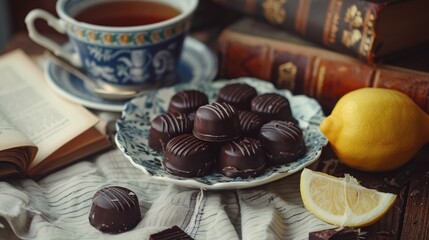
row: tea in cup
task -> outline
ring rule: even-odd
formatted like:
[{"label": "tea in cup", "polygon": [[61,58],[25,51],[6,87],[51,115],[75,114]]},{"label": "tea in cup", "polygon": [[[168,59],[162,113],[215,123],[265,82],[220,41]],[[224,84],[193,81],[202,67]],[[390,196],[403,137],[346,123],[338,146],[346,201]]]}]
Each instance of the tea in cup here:
[{"label": "tea in cup", "polygon": [[[107,84],[125,90],[144,90],[175,79],[176,68],[182,51],[183,43],[190,27],[192,15],[198,4],[198,0],[160,0],[156,1],[144,0],[89,0],[85,1],[79,0],[57,0],[56,8],[59,18],[41,9],[32,10],[25,19],[29,33],[31,39],[60,57],[65,59],[75,66],[80,68],[91,78],[102,84]],[[67,35],[74,51],[68,51],[62,46],[37,31],[35,24],[36,19],[44,19],[51,26],[59,32]]]}]

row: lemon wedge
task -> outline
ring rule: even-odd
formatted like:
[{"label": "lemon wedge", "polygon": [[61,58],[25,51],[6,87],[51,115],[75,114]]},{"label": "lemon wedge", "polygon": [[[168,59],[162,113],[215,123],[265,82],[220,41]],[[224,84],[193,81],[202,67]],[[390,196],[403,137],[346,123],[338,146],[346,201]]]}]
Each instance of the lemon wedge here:
[{"label": "lemon wedge", "polygon": [[346,174],[344,178],[338,178],[324,173],[313,171],[305,168],[301,173],[300,186],[301,195],[305,208],[320,219],[331,224],[340,226],[359,227],[366,226],[376,222],[388,212],[395,202],[396,195],[388,193],[379,192],[375,190],[366,188],[360,185],[357,180],[350,175]]}]

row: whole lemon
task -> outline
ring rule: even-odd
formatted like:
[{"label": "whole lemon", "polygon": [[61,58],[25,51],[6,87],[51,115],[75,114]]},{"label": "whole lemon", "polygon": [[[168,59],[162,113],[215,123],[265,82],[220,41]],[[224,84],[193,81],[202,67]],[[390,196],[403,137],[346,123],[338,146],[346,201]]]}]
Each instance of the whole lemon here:
[{"label": "whole lemon", "polygon": [[400,167],[410,160],[423,145],[429,141],[429,119],[428,115],[418,107],[410,97],[396,90],[377,88],[362,88],[348,93],[341,98],[335,106],[331,114],[322,121],[320,125],[321,131],[328,139],[333,149],[340,161],[349,166],[361,170],[374,172],[391,170]]}]

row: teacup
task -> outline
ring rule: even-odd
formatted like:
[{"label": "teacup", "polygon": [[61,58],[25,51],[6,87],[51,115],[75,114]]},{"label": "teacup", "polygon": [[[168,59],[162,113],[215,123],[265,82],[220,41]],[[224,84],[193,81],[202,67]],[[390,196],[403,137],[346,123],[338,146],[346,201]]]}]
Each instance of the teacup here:
[{"label": "teacup", "polygon": [[[64,58],[77,67],[82,68],[85,73],[94,80],[126,90],[137,90],[146,89],[167,81],[173,81],[175,77],[176,67],[181,55],[184,40],[190,27],[192,14],[198,5],[198,0],[160,0],[156,1],[142,0],[134,1],[120,0],[57,0],[56,8],[59,18],[41,9],[34,9],[27,15],[25,20],[28,30],[31,39],[60,57]],[[42,19],[59,32],[68,35],[69,40],[75,51],[70,51],[37,31],[34,24],[37,19]]]}]

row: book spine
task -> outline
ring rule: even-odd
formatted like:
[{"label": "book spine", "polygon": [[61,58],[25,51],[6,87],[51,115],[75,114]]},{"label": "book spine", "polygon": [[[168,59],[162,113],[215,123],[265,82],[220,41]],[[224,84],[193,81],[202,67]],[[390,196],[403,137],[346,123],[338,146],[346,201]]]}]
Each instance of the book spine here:
[{"label": "book spine", "polygon": [[318,100],[326,113],[330,112],[337,102],[344,94],[357,89],[367,87],[379,87],[399,90],[412,98],[425,112],[429,113],[429,74],[421,72],[407,70],[386,66],[375,67],[364,63],[354,58],[334,52],[285,41],[276,40],[225,30],[218,39],[219,73],[219,78],[253,77],[272,82],[276,87],[290,90],[295,94],[305,94]]},{"label": "book spine", "polygon": [[303,37],[317,43],[322,44],[333,50],[353,56],[363,60],[369,63],[373,63],[375,57],[374,50],[376,46],[374,45],[376,33],[375,26],[379,13],[387,3],[378,3],[363,1],[329,0],[236,0],[232,1],[222,0],[214,0],[227,7],[257,18],[267,21],[271,24],[292,32],[297,33]]},{"label": "book spine", "polygon": [[372,80],[374,73],[374,69],[367,65],[344,59],[342,60],[322,58],[324,56],[315,56],[315,65],[307,67],[312,68],[313,73],[310,80],[304,86],[303,93],[318,100],[323,107],[325,111],[330,112],[333,108],[338,100],[344,95],[349,92],[357,89],[372,86]]},{"label": "book spine", "polygon": [[372,87],[386,88],[393,89],[403,92],[413,99],[416,104],[420,106],[426,113],[429,113],[429,73],[416,71],[400,68],[388,66],[383,66],[378,68],[375,74]]}]

